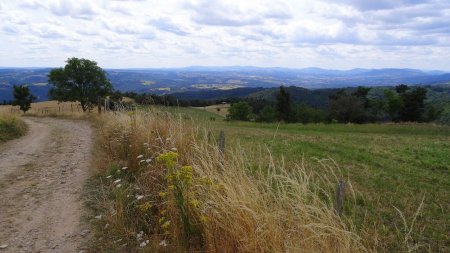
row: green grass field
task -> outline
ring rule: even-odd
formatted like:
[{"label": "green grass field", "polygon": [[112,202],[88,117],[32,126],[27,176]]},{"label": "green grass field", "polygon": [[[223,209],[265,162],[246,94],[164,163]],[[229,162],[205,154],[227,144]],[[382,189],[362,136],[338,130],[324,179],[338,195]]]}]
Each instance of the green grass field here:
[{"label": "green grass field", "polygon": [[[380,243],[384,249],[394,252],[401,243],[399,234],[405,234],[412,226],[411,240],[416,243],[427,245],[422,250],[434,252],[450,252],[450,127],[428,124],[368,124],[364,125],[322,124],[291,124],[240,122],[226,122],[219,116],[206,111],[187,108],[168,108],[173,112],[181,113],[183,118],[193,117],[195,122],[211,129],[217,137],[219,130],[224,130],[229,146],[240,145],[255,155],[255,160],[268,159],[268,155],[261,155],[258,150],[269,150],[274,157],[283,158],[288,165],[292,162],[304,162],[312,169],[320,170],[323,162],[336,163],[341,171],[340,177],[350,180],[358,195],[354,204],[346,210],[357,226],[370,223],[376,223],[376,229],[381,236]],[[414,217],[421,202],[424,197],[424,204],[415,222]],[[405,220],[401,219],[404,214]],[[402,215],[397,210],[401,211]]]}]

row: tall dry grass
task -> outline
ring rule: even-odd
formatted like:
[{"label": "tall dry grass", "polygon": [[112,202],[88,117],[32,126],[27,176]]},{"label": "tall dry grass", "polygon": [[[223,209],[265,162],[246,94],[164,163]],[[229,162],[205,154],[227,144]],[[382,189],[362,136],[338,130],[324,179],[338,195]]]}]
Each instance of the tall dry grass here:
[{"label": "tall dry grass", "polygon": [[16,138],[26,133],[27,127],[24,121],[21,120],[19,116],[15,114],[10,112],[7,108],[8,107],[0,106],[0,142],[3,142],[11,139]]},{"label": "tall dry grass", "polygon": [[268,159],[249,157],[251,153],[239,147],[227,147],[224,154],[217,148],[217,144],[206,129],[193,122],[178,116],[155,110],[103,115],[99,123],[100,129],[99,144],[102,154],[98,156],[98,166],[103,172],[92,190],[97,192],[94,199],[98,221],[97,240],[93,249],[98,252],[117,251],[133,252],[140,250],[147,252],[364,252],[369,251],[350,222],[337,216],[333,209],[333,189],[337,179],[331,169],[328,174],[316,174],[299,164],[287,168],[282,162],[271,159],[269,151],[262,152]]}]

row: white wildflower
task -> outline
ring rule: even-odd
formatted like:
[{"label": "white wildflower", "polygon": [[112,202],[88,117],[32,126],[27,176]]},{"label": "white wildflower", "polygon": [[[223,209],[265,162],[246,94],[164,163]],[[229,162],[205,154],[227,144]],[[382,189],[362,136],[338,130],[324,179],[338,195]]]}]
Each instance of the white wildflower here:
[{"label": "white wildflower", "polygon": [[144,160],[140,160],[140,163],[142,163],[146,161],[147,160],[142,159]]},{"label": "white wildflower", "polygon": [[105,223],[104,229],[107,229],[109,227],[109,223],[107,223],[106,225]]},{"label": "white wildflower", "polygon": [[108,179],[112,177],[110,174],[109,176],[105,177]]},{"label": "white wildflower", "polygon": [[167,240],[163,240],[158,244],[161,246],[166,247],[168,245],[166,241]]},{"label": "white wildflower", "polygon": [[129,167],[123,167],[120,169],[125,170],[129,169],[127,168]]},{"label": "white wildflower", "polygon": [[122,179],[118,179],[116,180],[112,183],[116,184],[122,181],[120,180]]},{"label": "white wildflower", "polygon": [[140,247],[144,247],[148,244],[146,242],[142,242],[140,245]]},{"label": "white wildflower", "polygon": [[177,148],[171,148],[171,150],[176,152],[177,150]]},{"label": "white wildflower", "polygon": [[152,162],[152,158],[151,160],[150,158],[146,160],[147,163],[151,163]]},{"label": "white wildflower", "polygon": [[120,188],[122,185],[123,184],[120,184],[116,185],[116,188]]},{"label": "white wildflower", "polygon": [[137,159],[140,159],[144,157],[143,155],[139,155],[138,157],[137,155]]},{"label": "white wildflower", "polygon": [[144,198],[144,196],[142,195],[137,195],[136,198],[138,200],[140,200]]}]

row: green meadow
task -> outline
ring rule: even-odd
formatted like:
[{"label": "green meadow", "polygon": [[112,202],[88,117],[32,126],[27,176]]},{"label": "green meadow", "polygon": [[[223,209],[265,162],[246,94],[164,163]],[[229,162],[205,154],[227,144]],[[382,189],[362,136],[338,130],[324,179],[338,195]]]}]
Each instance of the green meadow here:
[{"label": "green meadow", "polygon": [[225,121],[223,117],[201,109],[181,108],[165,108],[185,119],[192,118],[194,123],[210,129],[212,135],[217,137],[221,129],[225,132],[227,148],[239,145],[248,151],[248,156],[252,156],[256,164],[272,156],[282,160],[286,163],[304,163],[308,169],[329,173],[324,167],[332,167],[339,178],[348,181],[356,192],[354,196],[347,198],[345,213],[353,222],[357,226],[369,233],[374,228],[381,237],[378,242],[384,249],[394,253],[403,240],[402,235],[408,234],[413,242],[423,246],[420,251],[448,252],[450,246],[450,127],[431,124],[345,124],[287,124]]}]

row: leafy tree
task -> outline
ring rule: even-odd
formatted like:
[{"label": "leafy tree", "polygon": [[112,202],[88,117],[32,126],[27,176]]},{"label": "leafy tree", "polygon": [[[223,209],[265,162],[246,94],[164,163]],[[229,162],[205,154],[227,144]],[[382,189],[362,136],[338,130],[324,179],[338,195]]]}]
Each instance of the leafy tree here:
[{"label": "leafy tree", "polygon": [[277,120],[277,112],[274,106],[272,105],[267,105],[259,112],[257,120],[263,122],[273,122]]},{"label": "leafy tree", "polygon": [[285,122],[289,122],[290,120],[292,103],[290,94],[287,92],[283,86],[280,86],[279,94],[277,96],[277,100],[276,107],[278,114],[278,119],[280,120],[284,120]]},{"label": "leafy tree", "polygon": [[304,123],[302,124],[311,123],[315,123],[324,122],[326,119],[326,115],[324,111],[309,106],[304,104],[299,104],[301,105],[296,106],[294,112],[294,120],[297,122]]},{"label": "leafy tree", "polygon": [[403,109],[400,113],[401,119],[404,121],[421,121],[424,113],[424,107],[425,109],[424,100],[426,99],[427,89],[421,87],[417,87],[413,89],[406,92],[400,93],[403,99],[404,105]]},{"label": "leafy tree", "polygon": [[386,110],[390,117],[392,121],[397,121],[401,119],[400,116],[400,112],[403,110],[404,106],[403,98],[391,90],[387,89],[385,91],[384,89],[384,94],[386,101]]},{"label": "leafy tree", "polygon": [[252,113],[252,109],[251,108],[247,102],[241,101],[243,102],[238,102],[231,105],[228,111],[227,119],[232,120],[238,120],[247,121],[249,120]]},{"label": "leafy tree", "polygon": [[31,104],[36,98],[35,96],[30,93],[28,86],[22,85],[18,86],[14,85],[13,88],[14,101],[13,101],[12,105],[17,106],[17,104],[24,113],[30,109],[31,108]]},{"label": "leafy tree", "polygon": [[366,87],[358,86],[356,90],[352,93],[352,96],[354,96],[362,100],[365,108],[367,108],[366,109],[370,107],[370,99],[368,98],[368,94],[371,89],[372,88]]},{"label": "leafy tree", "polygon": [[402,94],[409,90],[409,87],[408,86],[404,84],[401,84],[397,86],[396,85],[395,89],[398,94]]},{"label": "leafy tree", "polygon": [[350,95],[344,90],[340,90],[330,97],[329,106],[329,111],[331,119],[337,120],[338,122],[345,123],[353,122],[358,123],[363,123],[365,120],[365,114],[364,101],[360,98],[356,96]]},{"label": "leafy tree", "polygon": [[112,92],[112,85],[106,76],[106,73],[98,66],[96,62],[85,59],[69,58],[64,68],[58,68],[51,70],[48,76],[50,85],[51,84],[55,85],[50,91],[50,97],[59,101],[79,101],[83,110],[84,111],[91,110],[97,102],[99,97],[103,97]]}]

